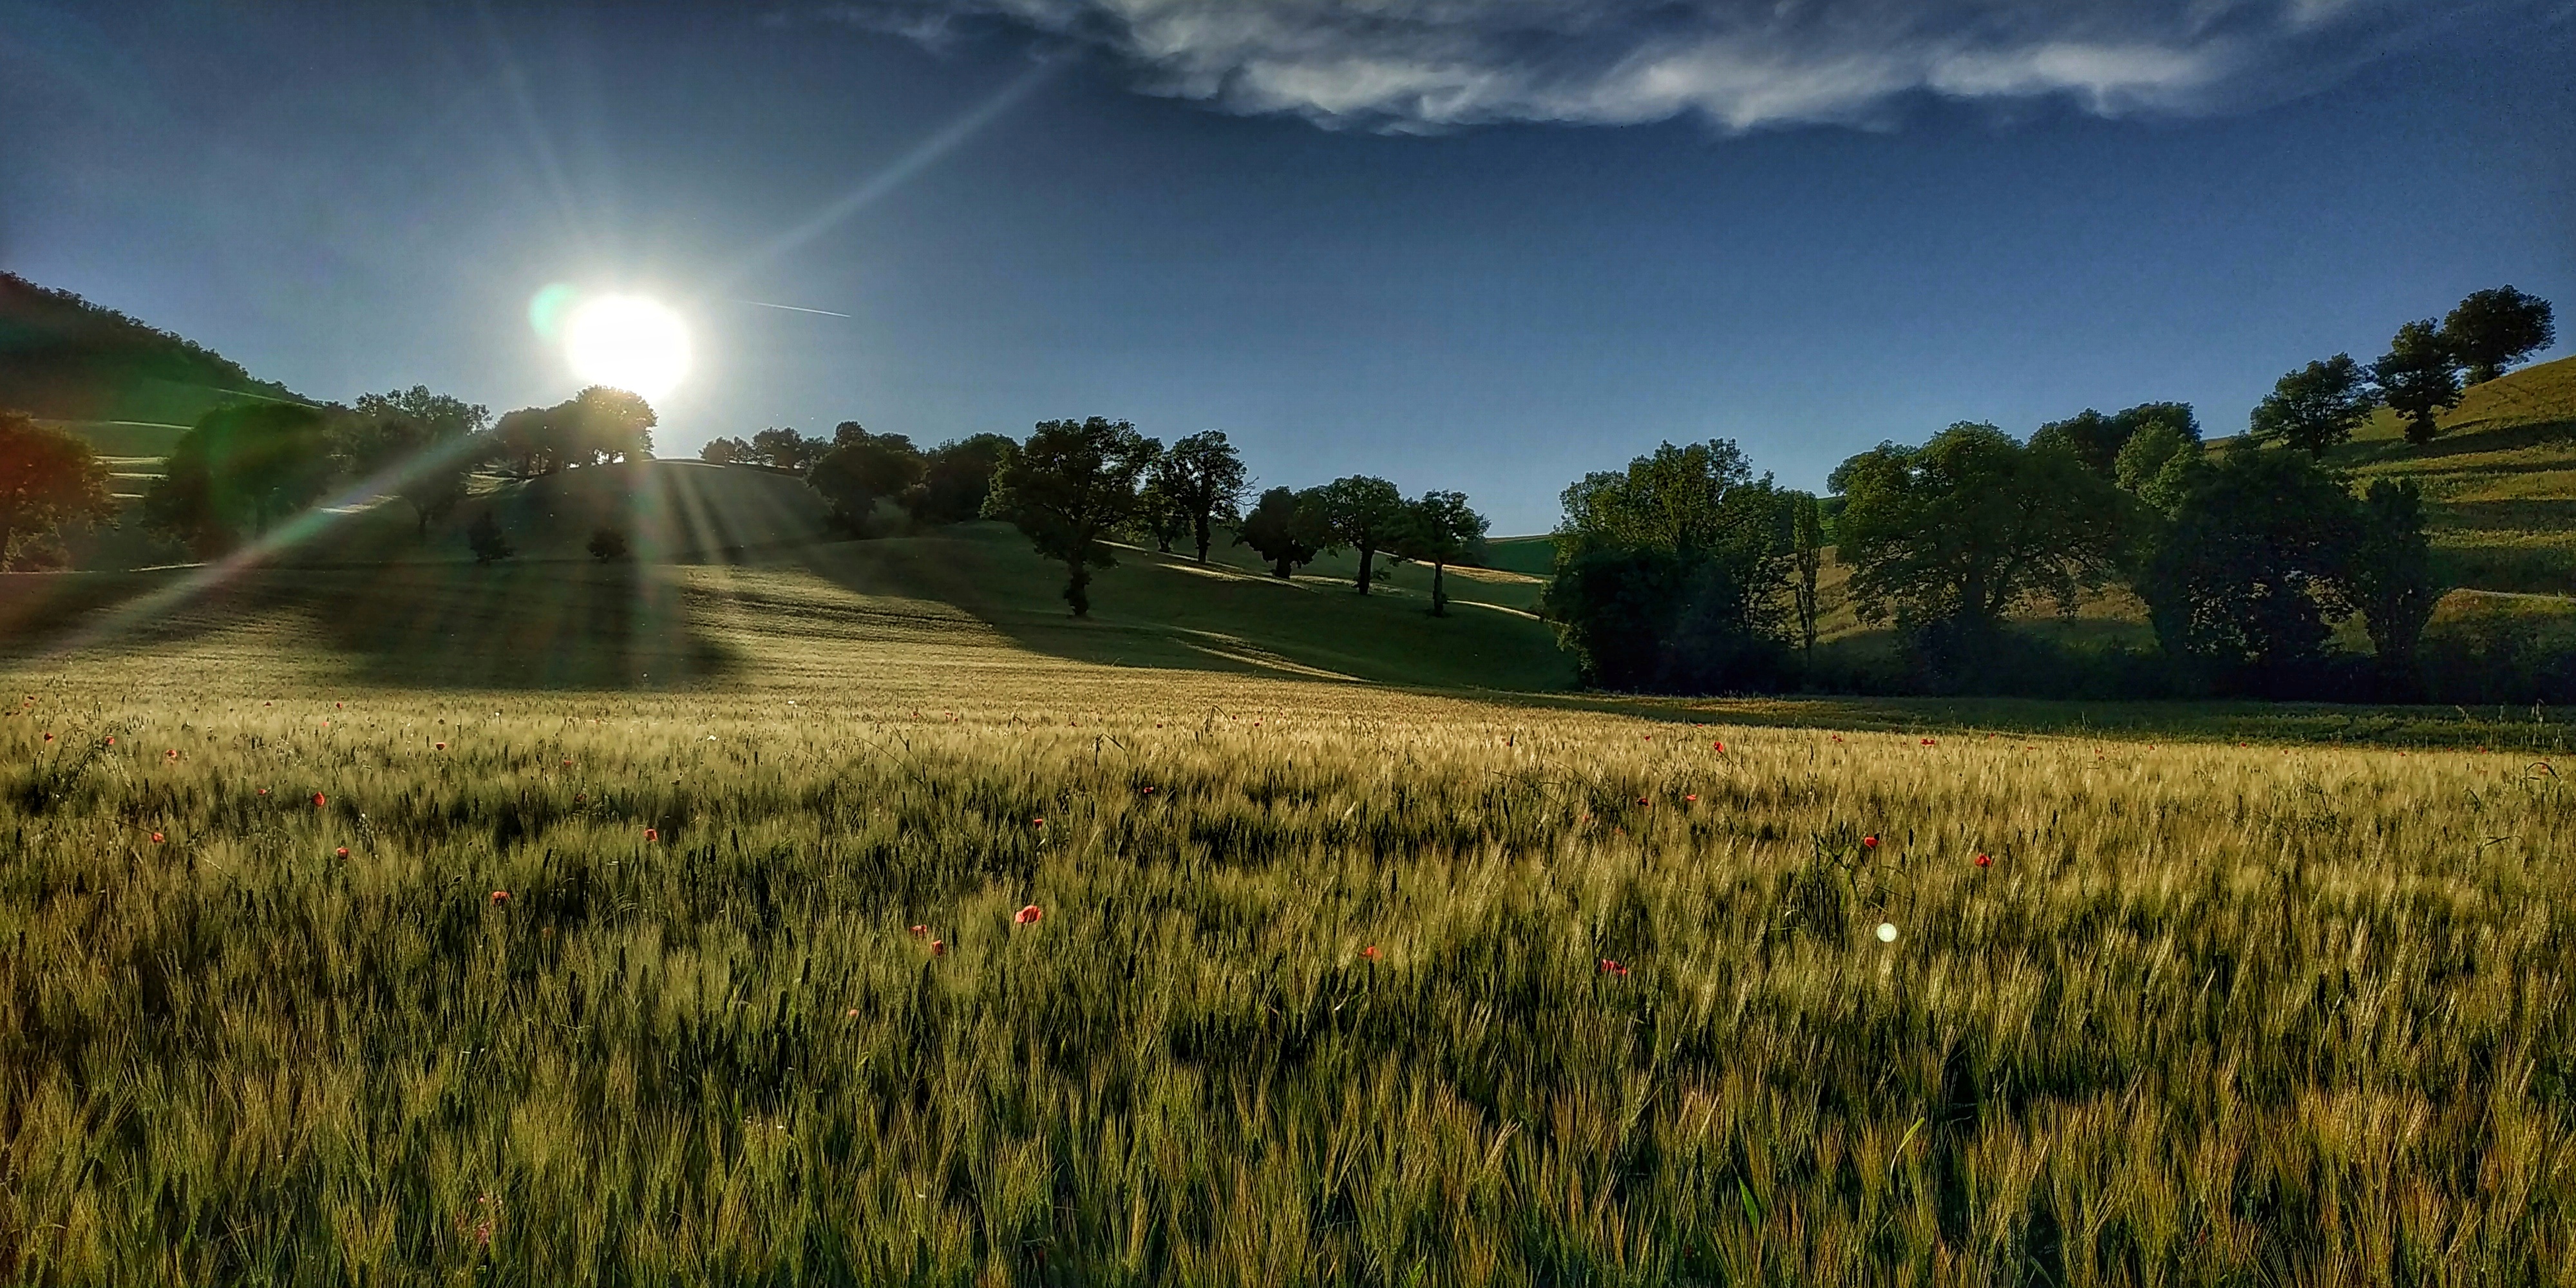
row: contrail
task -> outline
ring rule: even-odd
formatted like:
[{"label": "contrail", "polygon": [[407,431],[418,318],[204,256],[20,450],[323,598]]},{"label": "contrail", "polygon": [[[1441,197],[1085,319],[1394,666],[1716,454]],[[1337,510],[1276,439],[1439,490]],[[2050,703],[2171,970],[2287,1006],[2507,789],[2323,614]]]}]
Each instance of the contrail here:
[{"label": "contrail", "polygon": [[738,299],[733,302],[758,307],[847,319],[854,315],[826,310],[743,299]]},{"label": "contrail", "polygon": [[752,270],[804,245],[895,189],[960,145],[1046,80],[1055,67],[1042,63],[1006,86],[995,97],[942,128],[899,159],[742,259],[722,279],[729,283],[740,280]]}]

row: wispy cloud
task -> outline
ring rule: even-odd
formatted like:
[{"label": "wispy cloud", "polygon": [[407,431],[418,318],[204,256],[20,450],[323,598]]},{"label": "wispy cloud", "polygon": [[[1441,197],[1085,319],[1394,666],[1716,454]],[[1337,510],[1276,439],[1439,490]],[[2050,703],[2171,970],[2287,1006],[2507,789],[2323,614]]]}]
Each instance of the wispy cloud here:
[{"label": "wispy cloud", "polygon": [[1782,123],[1870,122],[1908,94],[1967,100],[2027,100],[2061,95],[2096,113],[2191,112],[2313,84],[2398,34],[2482,3],[2432,0],[849,0],[822,10],[830,18],[939,45],[997,25],[1112,51],[1136,69],[1141,89],[1251,112],[1300,114],[1326,124],[1428,131],[1493,122],[1637,123],[1693,114],[1732,130]]}]

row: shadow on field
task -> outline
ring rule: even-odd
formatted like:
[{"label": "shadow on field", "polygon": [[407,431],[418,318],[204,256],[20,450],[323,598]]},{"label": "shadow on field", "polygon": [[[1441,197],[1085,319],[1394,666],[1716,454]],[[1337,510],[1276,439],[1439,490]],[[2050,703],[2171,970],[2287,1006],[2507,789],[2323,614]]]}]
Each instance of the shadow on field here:
[{"label": "shadow on field", "polygon": [[1368,597],[1317,577],[1285,582],[1225,561],[1202,567],[1185,558],[1121,547],[1116,566],[1098,571],[1092,584],[1092,615],[1074,619],[1062,600],[1063,568],[1033,555],[1018,534],[996,524],[968,524],[920,537],[820,544],[780,556],[817,576],[856,593],[927,599],[954,605],[993,627],[1015,645],[1050,656],[1102,665],[1207,671],[1453,689],[1558,691],[1572,686],[1572,667],[1544,625],[1524,611],[1471,598],[1481,589],[1457,577],[1449,616],[1431,617],[1426,595],[1403,585]]},{"label": "shadow on field", "polygon": [[253,568],[218,577],[199,567],[104,574],[13,575],[0,578],[0,633],[13,660],[56,651],[165,644],[292,621],[294,641],[338,655],[363,681],[408,687],[475,689],[590,689],[655,688],[724,674],[735,662],[721,645],[691,626],[679,588],[648,565],[580,561],[469,565],[400,565],[372,568]]}]

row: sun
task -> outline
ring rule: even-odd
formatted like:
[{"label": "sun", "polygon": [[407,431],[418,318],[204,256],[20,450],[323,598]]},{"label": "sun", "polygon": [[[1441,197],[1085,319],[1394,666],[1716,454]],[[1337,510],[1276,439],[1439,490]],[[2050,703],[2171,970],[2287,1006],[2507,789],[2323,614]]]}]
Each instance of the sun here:
[{"label": "sun", "polygon": [[587,383],[610,386],[656,401],[674,389],[688,373],[691,353],[687,328],[677,313],[651,298],[633,295],[607,295],[587,300],[573,309],[564,329],[566,358],[575,376]]}]

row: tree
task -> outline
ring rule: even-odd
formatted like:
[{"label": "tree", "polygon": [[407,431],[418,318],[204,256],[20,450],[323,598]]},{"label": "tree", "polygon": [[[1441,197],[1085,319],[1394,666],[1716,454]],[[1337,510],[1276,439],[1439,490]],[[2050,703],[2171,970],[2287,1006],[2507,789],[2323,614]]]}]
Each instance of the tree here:
[{"label": "tree", "polygon": [[718,465],[750,464],[755,462],[757,455],[756,449],[747,441],[739,437],[720,437],[711,440],[700,449],[699,458],[706,463]]},{"label": "tree", "polygon": [[2203,445],[2164,425],[2144,427],[2124,444],[2115,466],[2115,484],[2156,514],[2169,516],[2207,468]]},{"label": "tree", "polygon": [[2418,643],[2444,590],[2435,577],[2419,490],[2414,482],[2379,479],[2372,482],[2359,504],[2355,545],[2347,578],[2350,604],[2359,610],[2383,670],[2401,685],[2412,680]]},{"label": "tree", "polygon": [[1245,517],[1237,531],[1235,543],[1252,547],[1271,566],[1274,578],[1289,580],[1295,568],[1310,562],[1331,540],[1324,518],[1320,489],[1299,491],[1282,486],[1269,489]]},{"label": "tree", "polygon": [[623,558],[629,553],[629,545],[625,533],[619,528],[612,526],[603,526],[594,530],[586,546],[588,553],[598,562],[605,563]]},{"label": "tree", "polygon": [[2137,433],[2155,425],[2198,442],[2202,436],[2192,406],[2186,403],[2147,402],[2107,415],[2089,408],[2075,417],[2043,425],[2032,437],[2032,445],[2055,444],[2065,447],[2096,474],[2109,479],[2114,473],[2119,452]]},{"label": "tree", "polygon": [[805,437],[792,428],[767,428],[755,434],[750,441],[748,460],[802,475],[836,444],[822,439]]},{"label": "tree", "polygon": [[2329,633],[2325,620],[2349,611],[2344,584],[2355,550],[2356,522],[2352,499],[2342,483],[2305,454],[2262,450],[2248,443],[2231,449],[2183,499],[2147,565],[2138,587],[2163,650],[2223,685],[2279,694],[2310,686]]},{"label": "tree", "polygon": [[1359,594],[1366,595],[1375,577],[1375,554],[1393,543],[1405,520],[1408,507],[1394,483],[1378,477],[1354,475],[1335,480],[1321,490],[1322,515],[1333,548],[1354,548],[1360,556],[1355,581]]},{"label": "tree", "polygon": [[651,429],[658,424],[658,415],[645,399],[630,392],[605,386],[590,386],[557,409],[563,456],[569,463],[604,464],[612,460],[632,462],[651,458]]},{"label": "tree", "polygon": [[63,523],[77,521],[105,523],[113,521],[117,509],[108,488],[109,473],[86,441],[65,432],[40,425],[24,413],[0,410],[0,572],[19,566],[21,557],[54,538]]},{"label": "tree", "polygon": [[2437,413],[2457,404],[2461,393],[2457,360],[2431,319],[2405,323],[2394,336],[2390,350],[2373,364],[2372,374],[2381,389],[2384,402],[2405,419],[2405,436],[2408,442],[2422,446],[2439,434]]},{"label": "tree", "polygon": [[1170,555],[1173,542],[1189,534],[1191,518],[1181,494],[1184,484],[1179,475],[1179,468],[1167,451],[1160,451],[1160,443],[1154,463],[1147,470],[1134,515],[1134,522],[1144,535],[1154,542],[1158,553]]},{"label": "tree", "polygon": [[270,523],[312,503],[322,495],[340,464],[332,449],[329,419],[321,409],[293,403],[231,404],[208,412],[174,445],[163,478],[148,487],[143,504],[148,527],[183,541],[203,556],[229,549],[246,526],[252,536],[264,535]]},{"label": "tree", "polygon": [[1005,457],[994,477],[986,513],[1015,523],[1042,556],[1063,561],[1069,578],[1063,594],[1076,617],[1087,616],[1090,603],[1087,590],[1092,568],[1114,566],[1114,558],[1102,540],[1126,520],[1137,503],[1139,480],[1156,455],[1156,446],[1124,421],[1111,422],[1096,415],[1083,421],[1057,420],[1038,423],[1029,439]]},{"label": "tree", "polygon": [[1399,557],[1433,565],[1434,577],[1430,615],[1446,616],[1445,566],[1480,558],[1488,521],[1468,506],[1465,493],[1453,491],[1430,491],[1411,504],[1392,548]]},{"label": "tree", "polygon": [[980,517],[998,464],[1016,444],[1005,435],[986,433],[944,443],[925,455],[925,470],[917,487],[906,498],[915,520],[926,525],[966,522]]},{"label": "tree", "polygon": [[1813,494],[1801,491],[1788,494],[1791,530],[1791,552],[1795,579],[1792,584],[1793,613],[1802,651],[1811,655],[1817,642],[1820,605],[1818,587],[1825,536],[1820,502]]},{"label": "tree", "polygon": [[830,506],[834,523],[855,535],[863,535],[877,501],[897,498],[923,477],[923,459],[906,435],[870,433],[855,422],[845,422],[836,433],[833,447],[823,453],[806,473],[807,482]]},{"label": "tree", "polygon": [[1790,537],[1783,498],[1767,475],[1757,481],[1737,444],[1718,440],[1681,447],[1666,443],[1621,471],[1594,472],[1566,489],[1556,539],[1557,573],[1543,607],[1588,683],[1613,688],[1710,692],[1767,686],[1780,666],[1779,595]]},{"label": "tree", "polygon": [[1207,563],[1215,525],[1240,523],[1240,507],[1249,486],[1249,476],[1241,457],[1222,431],[1209,430],[1178,439],[1165,455],[1166,490],[1186,517],[1195,542],[1197,563]]},{"label": "tree", "polygon": [[2379,401],[2368,374],[2349,354],[2339,353],[2326,361],[2308,363],[2304,368],[2284,375],[2250,415],[2249,435],[2259,441],[2278,440],[2317,456],[2350,438],[2353,431],[2367,419]]},{"label": "tree", "polygon": [[2549,347],[2555,340],[2554,319],[2549,302],[2508,286],[2471,293],[2444,319],[2440,338],[2466,370],[2466,383],[2473,385],[2496,379],[2510,365]]},{"label": "tree", "polygon": [[425,538],[428,524],[444,519],[467,496],[471,475],[490,445],[478,436],[490,419],[488,409],[417,385],[409,389],[363,395],[356,401],[349,448],[355,467],[415,509],[417,535]]},{"label": "tree", "polygon": [[1843,462],[1829,482],[1848,499],[1837,523],[1839,561],[1856,569],[1851,584],[1861,618],[1872,622],[1893,619],[1912,632],[1941,631],[1971,642],[1990,636],[2013,607],[2034,596],[2052,600],[2070,615],[2081,593],[2106,581],[2122,548],[2124,504],[2109,480],[2091,470],[2062,442],[2040,441],[2025,447],[1990,424],[1959,423],[1915,449],[1886,444]]},{"label": "tree", "polygon": [[466,540],[478,566],[484,566],[513,557],[516,552],[503,533],[492,510],[487,507],[478,513],[473,523],[468,526]]}]

